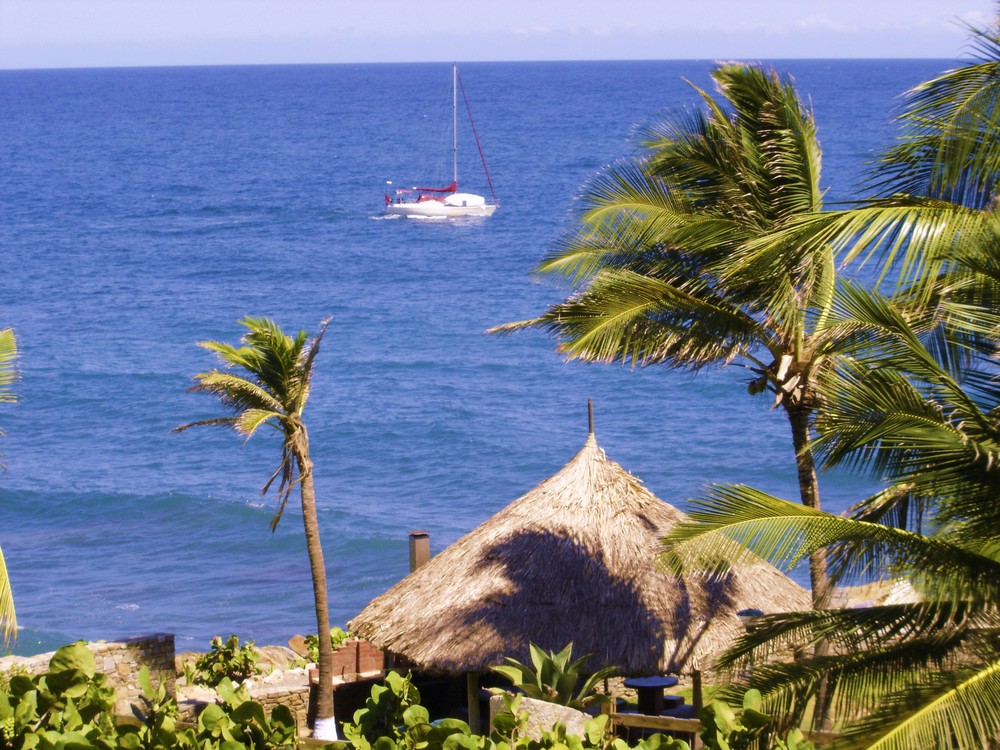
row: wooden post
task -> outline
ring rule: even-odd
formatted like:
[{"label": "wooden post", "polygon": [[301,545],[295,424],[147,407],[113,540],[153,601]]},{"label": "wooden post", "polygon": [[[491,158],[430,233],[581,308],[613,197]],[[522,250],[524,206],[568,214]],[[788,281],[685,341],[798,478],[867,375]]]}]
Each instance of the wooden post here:
[{"label": "wooden post", "polygon": [[429,561],[430,557],[429,536],[427,532],[422,530],[414,530],[409,532],[410,573],[413,572]]},{"label": "wooden post", "polygon": [[468,723],[473,734],[479,735],[481,732],[481,719],[479,703],[479,672],[466,672],[467,690],[468,714]]},{"label": "wooden post", "polygon": [[[696,668],[692,670],[692,701],[695,717],[697,719],[703,707],[703,695],[702,674],[701,670]],[[696,750],[700,750],[701,746],[701,742],[700,735],[696,732],[693,736],[692,747]]]},{"label": "wooden post", "polygon": [[592,399],[588,398],[588,426],[589,434],[592,435],[594,434],[594,424],[593,407],[593,403]]}]

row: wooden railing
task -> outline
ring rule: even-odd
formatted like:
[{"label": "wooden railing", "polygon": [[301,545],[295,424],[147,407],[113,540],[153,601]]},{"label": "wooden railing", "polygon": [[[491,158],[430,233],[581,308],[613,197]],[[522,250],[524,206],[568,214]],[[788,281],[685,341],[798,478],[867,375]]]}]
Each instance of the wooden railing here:
[{"label": "wooden railing", "polygon": [[[612,712],[611,717],[612,728],[616,730],[620,728],[648,730],[667,733],[675,736],[682,735],[681,739],[685,739],[691,746],[695,750],[701,746],[699,735],[701,725],[700,720],[667,716],[650,716],[638,714]],[[840,736],[838,732],[808,731],[803,733],[806,738],[818,746],[829,745]]]}]

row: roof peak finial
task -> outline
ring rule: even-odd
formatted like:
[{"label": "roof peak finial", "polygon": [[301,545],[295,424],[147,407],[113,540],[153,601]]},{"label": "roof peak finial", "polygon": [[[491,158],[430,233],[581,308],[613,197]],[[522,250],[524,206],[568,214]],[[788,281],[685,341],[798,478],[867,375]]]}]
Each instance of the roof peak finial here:
[{"label": "roof peak finial", "polygon": [[593,402],[592,398],[588,398],[588,434],[593,437],[594,433],[594,423],[593,406]]}]

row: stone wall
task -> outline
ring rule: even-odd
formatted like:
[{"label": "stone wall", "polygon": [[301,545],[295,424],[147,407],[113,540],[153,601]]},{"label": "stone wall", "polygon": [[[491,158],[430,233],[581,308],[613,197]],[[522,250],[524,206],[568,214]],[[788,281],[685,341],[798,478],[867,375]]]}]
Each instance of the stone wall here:
[{"label": "stone wall", "polygon": [[298,685],[272,686],[264,685],[251,687],[250,692],[252,699],[262,705],[266,715],[270,716],[273,709],[279,705],[285,705],[290,709],[296,721],[298,733],[302,736],[308,736],[308,730],[307,726],[310,706],[310,686],[306,684]]},{"label": "stone wall", "polygon": [[[130,705],[138,702],[141,691],[138,685],[138,674],[141,667],[147,667],[154,686],[164,682],[168,696],[176,697],[175,647],[173,634],[155,634],[113,642],[102,642],[85,644],[94,655],[97,671],[106,674],[108,682],[116,691],[116,714],[131,715]],[[0,660],[0,673],[17,664],[34,676],[47,671],[53,652],[29,657],[5,657]]]}]

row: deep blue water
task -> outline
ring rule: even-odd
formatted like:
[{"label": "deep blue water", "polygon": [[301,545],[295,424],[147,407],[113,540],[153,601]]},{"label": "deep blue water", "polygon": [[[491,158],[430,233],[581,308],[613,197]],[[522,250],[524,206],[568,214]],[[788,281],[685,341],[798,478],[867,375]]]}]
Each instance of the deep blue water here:
[{"label": "deep blue water", "polygon": [[[450,181],[449,65],[359,65],[0,72],[0,325],[15,327],[22,350],[19,404],[0,409],[7,473],[0,478],[0,542],[12,579],[22,633],[15,650],[28,653],[76,638],[105,639],[156,631],[175,632],[179,648],[203,648],[216,633],[275,643],[315,628],[300,516],[291,511],[273,535],[267,528],[275,500],[258,494],[279,455],[277,441],[264,434],[245,444],[233,434],[208,430],[171,434],[173,426],[217,414],[211,399],[186,392],[192,375],[215,364],[198,339],[236,340],[243,314],[269,315],[288,329],[311,329],[331,315],[308,412],[334,623],[342,623],[407,572],[407,530],[428,529],[435,552],[559,469],[585,441],[587,397],[595,399],[598,441],[663,500],[681,505],[709,482],[745,482],[794,499],[796,478],[785,423],[765,402],[749,399],[736,369],[699,374],[564,364],[541,333],[498,338],[482,333],[492,325],[537,314],[562,291],[528,273],[572,221],[575,194],[596,169],[635,150],[630,134],[665,111],[695,104],[696,95],[683,78],[707,88],[710,61],[468,64],[462,70],[502,208],[488,221],[425,222],[379,218],[385,182]],[[828,201],[850,198],[873,150],[888,142],[899,93],[947,67],[933,61],[784,61],[819,121]],[[838,511],[857,498],[863,485],[851,477],[824,476],[824,502]],[[463,134],[462,188],[486,191],[468,135]]]}]

